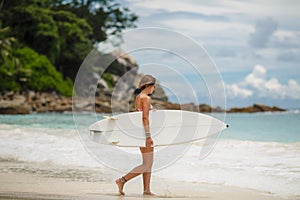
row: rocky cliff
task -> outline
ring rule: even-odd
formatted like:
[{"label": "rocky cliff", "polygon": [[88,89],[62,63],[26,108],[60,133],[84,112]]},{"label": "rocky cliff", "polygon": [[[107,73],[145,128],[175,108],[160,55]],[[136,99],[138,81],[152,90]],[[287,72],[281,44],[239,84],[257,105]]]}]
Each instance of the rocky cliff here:
[{"label": "rocky cliff", "polygon": [[[33,112],[56,112],[73,111],[92,111],[109,113],[113,111],[118,112],[133,111],[133,103],[134,97],[133,93],[140,79],[144,75],[138,73],[138,65],[129,55],[119,50],[116,50],[109,54],[98,56],[99,52],[96,52],[97,55],[88,60],[89,67],[84,71],[83,78],[80,83],[76,86],[75,90],[77,93],[74,99],[70,97],[64,97],[54,92],[37,92],[31,91],[13,92],[9,91],[0,93],[0,114],[27,114]],[[156,91],[152,98],[157,101],[163,102],[167,102],[168,99],[158,82],[156,89]],[[112,61],[110,65],[103,72],[103,59]],[[93,92],[91,96],[91,91]]]}]

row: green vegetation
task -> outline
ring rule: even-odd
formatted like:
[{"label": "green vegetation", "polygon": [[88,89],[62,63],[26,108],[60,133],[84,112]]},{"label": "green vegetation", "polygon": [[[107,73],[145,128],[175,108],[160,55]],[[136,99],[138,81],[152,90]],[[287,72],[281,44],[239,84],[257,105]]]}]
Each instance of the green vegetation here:
[{"label": "green vegetation", "polygon": [[[108,37],[108,33],[116,35],[120,34],[125,28],[134,27],[137,16],[132,13],[126,8],[115,2],[110,0],[11,0],[2,2],[2,8],[0,14],[0,91],[8,90],[19,91],[29,90],[40,91],[56,91],[64,95],[68,96],[72,94],[72,81],[74,81],[78,70],[82,62],[94,45],[104,40]],[[104,79],[108,82],[109,86],[112,82],[112,75],[106,74]]]},{"label": "green vegetation", "polygon": [[27,84],[22,84],[21,89],[28,89],[26,87],[32,90],[37,91],[51,91],[55,90],[66,96],[71,96],[72,94],[72,81],[68,78],[65,80],[62,79],[62,76],[49,61],[46,57],[37,53],[31,49],[27,47],[16,50],[16,54],[23,62],[22,71],[26,73],[21,73],[24,82],[27,82]]},{"label": "green vegetation", "polygon": [[112,75],[109,73],[104,73],[103,72],[102,77],[107,84],[107,85],[109,88],[113,88],[114,82]]}]

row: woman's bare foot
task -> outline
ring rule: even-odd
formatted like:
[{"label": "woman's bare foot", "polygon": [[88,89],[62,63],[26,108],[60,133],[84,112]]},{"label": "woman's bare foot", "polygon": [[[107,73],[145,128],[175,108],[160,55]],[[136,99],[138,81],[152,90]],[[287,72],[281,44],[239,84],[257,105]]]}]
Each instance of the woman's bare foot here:
[{"label": "woman's bare foot", "polygon": [[120,178],[116,180],[116,184],[117,184],[119,190],[119,194],[121,195],[125,195],[125,193],[123,191],[123,187],[125,183],[120,179],[122,178]]},{"label": "woman's bare foot", "polygon": [[149,191],[144,191],[143,195],[146,196],[155,196],[155,194]]}]

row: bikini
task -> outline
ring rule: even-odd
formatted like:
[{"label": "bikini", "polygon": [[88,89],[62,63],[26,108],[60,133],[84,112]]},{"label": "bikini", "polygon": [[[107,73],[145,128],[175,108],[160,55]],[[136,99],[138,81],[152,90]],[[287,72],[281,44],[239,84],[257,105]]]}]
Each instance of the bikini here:
[{"label": "bikini", "polygon": [[[141,107],[140,109],[136,109],[136,111],[143,111],[143,109]],[[150,110],[153,110],[153,106],[151,104],[150,106]]]}]

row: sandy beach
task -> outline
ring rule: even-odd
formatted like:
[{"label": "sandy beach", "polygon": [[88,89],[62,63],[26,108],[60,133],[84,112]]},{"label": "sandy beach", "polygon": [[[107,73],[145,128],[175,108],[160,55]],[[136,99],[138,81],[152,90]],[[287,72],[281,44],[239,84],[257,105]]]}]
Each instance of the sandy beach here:
[{"label": "sandy beach", "polygon": [[253,190],[244,189],[233,187],[209,184],[205,184],[182,182],[172,182],[154,177],[153,179],[152,186],[153,191],[158,195],[154,197],[149,197],[141,195],[142,189],[141,179],[138,178],[127,184],[125,188],[126,196],[118,196],[116,185],[112,181],[111,183],[103,182],[93,182],[73,181],[67,180],[69,179],[45,177],[32,174],[28,174],[13,172],[8,173],[0,173],[0,199],[80,199],[108,199],[115,200],[126,199],[130,200],[137,199],[194,199],[221,199],[225,200],[229,199],[258,200],[278,200],[283,198],[273,196],[272,194],[265,193]]}]

